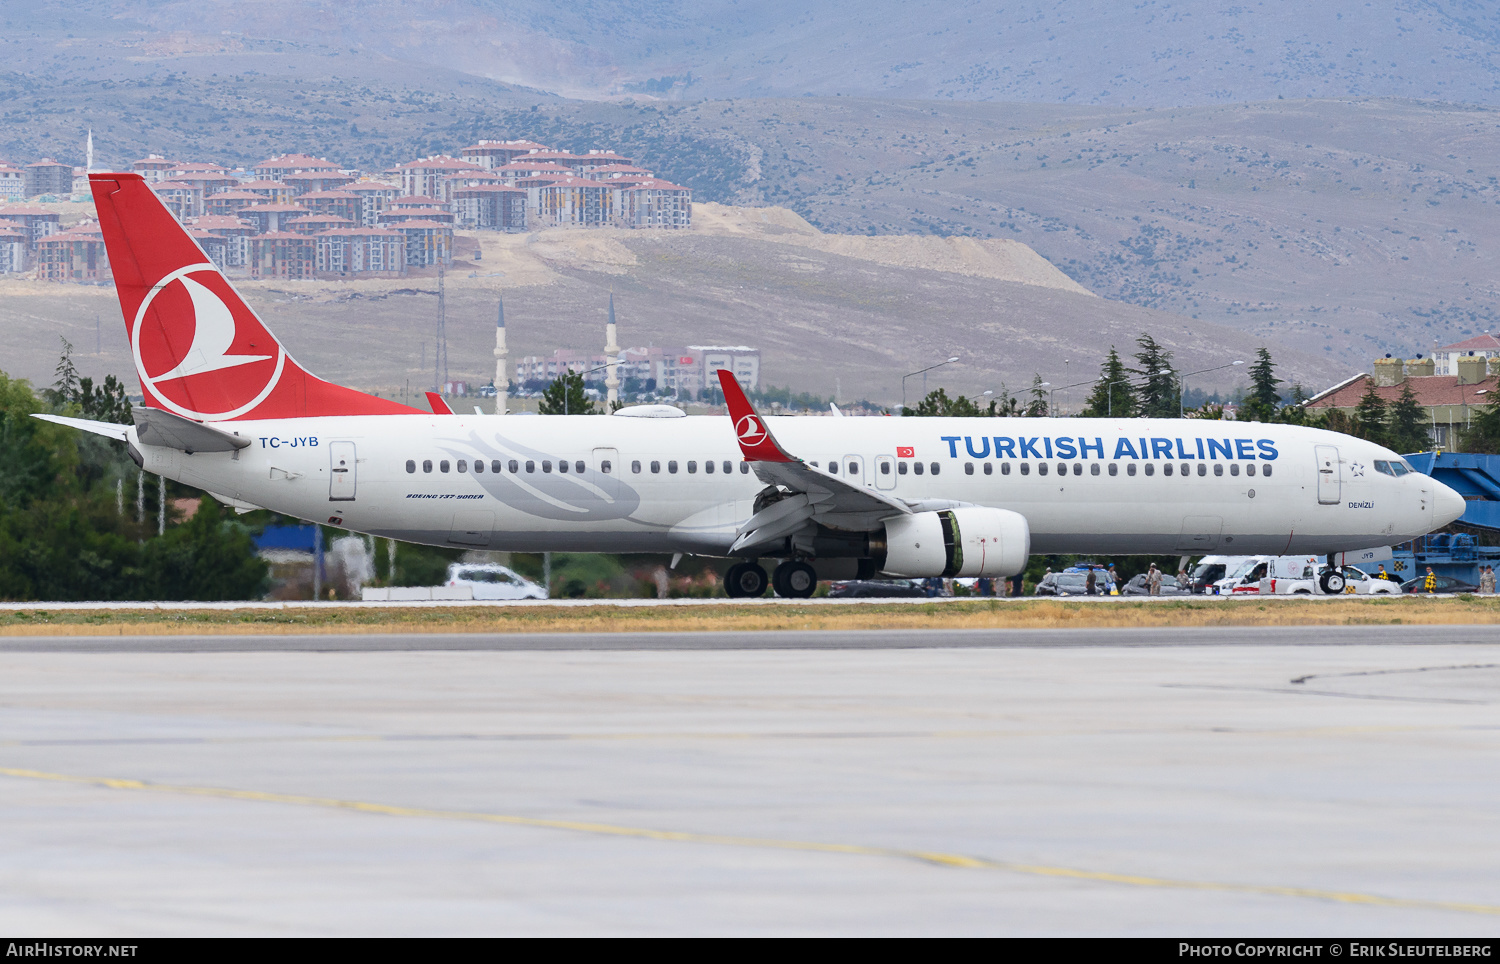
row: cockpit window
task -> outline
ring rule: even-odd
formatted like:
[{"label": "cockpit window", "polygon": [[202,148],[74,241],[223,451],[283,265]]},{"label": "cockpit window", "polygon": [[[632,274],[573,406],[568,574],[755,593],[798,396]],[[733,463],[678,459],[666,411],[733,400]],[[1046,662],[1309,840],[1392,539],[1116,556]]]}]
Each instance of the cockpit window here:
[{"label": "cockpit window", "polygon": [[1394,477],[1399,477],[1413,471],[1408,464],[1401,460],[1393,461],[1379,460],[1375,460],[1374,465],[1376,472]]}]

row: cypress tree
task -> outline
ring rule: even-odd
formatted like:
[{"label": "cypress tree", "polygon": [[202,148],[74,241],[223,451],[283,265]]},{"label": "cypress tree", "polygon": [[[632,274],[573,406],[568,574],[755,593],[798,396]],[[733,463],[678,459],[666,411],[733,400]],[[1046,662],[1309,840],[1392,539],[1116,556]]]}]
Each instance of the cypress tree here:
[{"label": "cypress tree", "polygon": [[1178,415],[1178,383],[1177,374],[1171,364],[1172,353],[1159,344],[1148,333],[1143,333],[1136,341],[1141,350],[1134,356],[1141,367],[1129,370],[1144,381],[1137,390],[1140,415],[1146,417],[1169,418]]},{"label": "cypress tree", "polygon": [[1280,399],[1277,387],[1282,381],[1274,376],[1274,366],[1268,349],[1261,347],[1257,353],[1257,359],[1250,369],[1252,388],[1251,392],[1242,405],[1243,416],[1248,420],[1271,421],[1275,416],[1279,407]]},{"label": "cypress tree", "polygon": [[1082,413],[1083,417],[1135,417],[1138,413],[1135,391],[1129,380],[1129,375],[1116,350],[1113,345],[1101,369],[1100,376]]},{"label": "cypress tree", "polygon": [[1386,404],[1376,391],[1374,379],[1366,379],[1366,389],[1357,406],[1354,415],[1354,433],[1359,437],[1384,446],[1387,442],[1386,416],[1387,412]]},{"label": "cypress tree", "polygon": [[1401,394],[1397,401],[1390,406],[1387,415],[1387,445],[1397,452],[1407,453],[1424,451],[1430,443],[1425,414],[1412,392],[1409,381],[1404,381]]}]

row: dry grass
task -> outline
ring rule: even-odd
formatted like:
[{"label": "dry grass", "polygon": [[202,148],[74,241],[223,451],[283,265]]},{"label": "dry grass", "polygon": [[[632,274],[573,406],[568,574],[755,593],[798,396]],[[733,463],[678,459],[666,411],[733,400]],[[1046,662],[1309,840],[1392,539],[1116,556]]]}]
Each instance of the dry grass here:
[{"label": "dry grass", "polygon": [[1500,624],[1500,598],[1465,597],[1431,599],[1416,597],[1373,599],[1122,601],[985,600],[854,606],[724,603],[719,605],[663,606],[506,607],[285,609],[281,610],[49,610],[45,607],[0,613],[0,636],[77,635],[196,635],[382,633],[574,633],[765,631],[777,630],[1127,628],[1233,626],[1452,624]]}]

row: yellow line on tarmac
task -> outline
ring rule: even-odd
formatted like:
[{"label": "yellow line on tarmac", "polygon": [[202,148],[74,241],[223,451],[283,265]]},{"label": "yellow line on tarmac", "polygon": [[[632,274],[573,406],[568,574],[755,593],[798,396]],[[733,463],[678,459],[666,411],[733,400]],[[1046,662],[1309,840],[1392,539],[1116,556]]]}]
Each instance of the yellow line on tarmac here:
[{"label": "yellow line on tarmac", "polygon": [[602,823],[529,817],[481,812],[408,807],[332,798],[237,789],[154,783],[140,780],[82,776],[15,768],[0,768],[0,776],[97,786],[115,790],[140,791],[323,808],[390,816],[453,820],[557,830],[616,837],[740,847],[891,858],[962,869],[994,870],[1035,876],[1137,887],[1206,891],[1314,899],[1354,905],[1431,910],[1500,916],[1500,906],[1474,903],[1421,900],[1312,888],[1183,880],[994,860],[933,851],[652,829]]}]

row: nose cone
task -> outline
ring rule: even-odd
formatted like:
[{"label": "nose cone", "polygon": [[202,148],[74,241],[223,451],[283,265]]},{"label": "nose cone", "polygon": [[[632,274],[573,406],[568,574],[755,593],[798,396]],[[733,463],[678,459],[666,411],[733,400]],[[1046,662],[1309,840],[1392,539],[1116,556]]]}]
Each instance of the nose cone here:
[{"label": "nose cone", "polygon": [[1459,519],[1465,511],[1466,503],[1462,496],[1452,488],[1440,482],[1433,481],[1435,488],[1434,503],[1434,528],[1441,528]]}]

